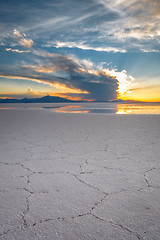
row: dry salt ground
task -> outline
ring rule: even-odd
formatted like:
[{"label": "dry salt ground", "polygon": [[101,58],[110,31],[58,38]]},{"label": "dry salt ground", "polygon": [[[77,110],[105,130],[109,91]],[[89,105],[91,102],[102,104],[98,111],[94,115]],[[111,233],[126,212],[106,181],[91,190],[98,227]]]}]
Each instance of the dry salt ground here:
[{"label": "dry salt ground", "polygon": [[126,240],[160,240],[160,115],[123,115],[119,116],[110,114],[79,114],[57,113],[46,110],[6,110],[0,110],[0,239],[15,240],[85,240],[89,239]]}]

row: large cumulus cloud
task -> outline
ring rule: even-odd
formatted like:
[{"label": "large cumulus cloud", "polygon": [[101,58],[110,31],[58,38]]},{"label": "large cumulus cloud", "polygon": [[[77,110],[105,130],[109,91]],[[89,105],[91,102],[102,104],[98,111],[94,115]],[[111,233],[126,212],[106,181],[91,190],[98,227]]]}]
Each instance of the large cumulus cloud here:
[{"label": "large cumulus cloud", "polygon": [[[66,85],[67,87],[80,89],[89,93],[82,97],[99,101],[104,101],[117,98],[117,92],[118,82],[116,78],[112,76],[108,73],[102,71],[104,70],[97,69],[95,70],[90,62],[86,60],[81,60],[83,61],[77,59],[72,56],[67,56],[56,54],[51,57],[46,59],[48,67],[44,64],[40,66],[38,72],[36,67],[30,66],[26,66],[26,70],[31,70],[37,72],[41,78],[46,79],[49,81],[56,81]],[[50,69],[50,74],[46,73],[45,68]],[[57,77],[57,71],[61,76]],[[52,75],[51,73],[52,70]]]}]

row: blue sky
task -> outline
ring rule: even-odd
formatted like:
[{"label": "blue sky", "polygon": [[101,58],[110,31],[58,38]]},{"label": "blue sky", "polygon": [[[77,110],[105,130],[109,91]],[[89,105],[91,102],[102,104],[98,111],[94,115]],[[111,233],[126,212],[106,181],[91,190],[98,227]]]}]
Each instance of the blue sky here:
[{"label": "blue sky", "polygon": [[66,0],[38,1],[34,0],[30,1],[7,1],[1,1],[0,16],[0,53],[0,97],[4,98],[9,97],[23,98],[24,97],[39,97],[47,95],[59,96],[77,100],[82,99],[104,101],[118,98],[148,101],[160,101],[160,4],[159,0],[129,0],[115,0],[111,1],[105,0]]}]

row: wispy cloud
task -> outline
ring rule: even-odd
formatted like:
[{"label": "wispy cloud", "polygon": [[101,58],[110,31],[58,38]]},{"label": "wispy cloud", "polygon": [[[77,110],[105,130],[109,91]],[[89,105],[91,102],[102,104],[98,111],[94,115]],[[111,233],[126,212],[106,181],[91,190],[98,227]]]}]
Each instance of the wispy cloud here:
[{"label": "wispy cloud", "polygon": [[[149,53],[150,52],[158,51],[157,47],[157,43],[159,46],[160,40],[160,31],[159,33],[160,25],[160,0],[154,0],[153,1],[147,0],[141,0],[143,1],[133,0],[130,1],[126,0],[114,0],[109,2],[105,0],[97,0],[97,4],[98,2],[101,4],[108,10],[108,6],[116,11],[118,11],[121,16],[118,22],[111,23],[106,29],[104,26],[101,28],[100,33],[104,37],[110,38],[115,41],[119,44],[125,44],[127,50],[134,49],[141,51],[141,49],[146,49],[146,44],[147,42],[150,49]],[[138,48],[137,42],[140,42],[143,46],[142,48]]]},{"label": "wispy cloud", "polygon": [[[77,0],[76,1],[70,0],[67,3],[63,0],[59,2],[42,2],[36,7],[29,3],[27,5],[27,15],[24,8],[25,4],[17,5],[17,14],[20,14],[20,9],[25,12],[22,23],[18,21],[13,23],[14,29],[13,34],[17,40],[19,45],[24,47],[31,48],[35,42],[39,39],[38,43],[42,46],[53,45],[58,48],[66,47],[67,48],[77,48],[85,50],[91,50],[118,53],[116,52],[127,52],[134,49],[141,51],[141,49],[145,49],[147,50],[145,45],[147,41],[152,45],[152,50],[157,51],[156,44],[160,43],[160,23],[159,19],[160,15],[160,5],[159,0],[141,0],[143,1],[133,0],[129,1],[125,0],[115,0],[111,1],[101,0],[86,0],[85,2]],[[5,25],[0,26],[1,32],[7,32]],[[6,3],[11,13],[15,11],[10,5]],[[143,44],[142,48],[138,48],[137,41]],[[9,35],[9,32],[5,35],[5,41]],[[20,32],[27,32],[27,37],[26,35]],[[52,38],[54,42],[50,42]],[[41,9],[43,9],[43,15],[41,10]],[[4,39],[2,36],[0,40]]]},{"label": "wispy cloud", "polygon": [[22,38],[23,37],[19,31],[15,29],[13,30],[13,34],[19,38]]},{"label": "wispy cloud", "polygon": [[13,31],[13,35],[17,38],[19,45],[23,46],[27,48],[31,48],[33,44],[34,43],[32,39],[28,39],[26,38],[26,34],[21,34],[18,30],[14,29]]},{"label": "wispy cloud", "polygon": [[41,73],[52,73],[56,70],[55,69],[54,65],[49,64],[49,66],[45,66],[41,64],[39,66],[33,65],[24,65],[23,68],[30,69],[36,72]]},{"label": "wispy cloud", "polygon": [[44,80],[46,81],[37,78],[25,76],[16,75],[12,74],[7,74],[5,75],[0,75],[0,78],[14,79],[19,80],[24,80],[33,81],[38,83],[45,84],[50,86],[54,86],[53,85],[51,82]]},{"label": "wispy cloud", "polygon": [[6,51],[10,51],[19,53],[23,53],[30,52],[30,50],[21,50],[9,48],[6,48]]},{"label": "wispy cloud", "polygon": [[53,46],[57,48],[65,48],[63,47],[72,48],[78,48],[84,50],[92,50],[100,52],[118,52],[125,53],[126,51],[127,50],[116,47],[109,47],[111,46],[105,47],[93,47],[88,45],[83,42],[75,43],[77,42],[63,42],[57,41],[54,43],[54,42],[43,46],[49,47]]},{"label": "wispy cloud", "polygon": [[19,43],[21,45],[28,48],[31,48],[33,44],[33,40],[31,39],[26,39],[24,38],[20,40]]}]

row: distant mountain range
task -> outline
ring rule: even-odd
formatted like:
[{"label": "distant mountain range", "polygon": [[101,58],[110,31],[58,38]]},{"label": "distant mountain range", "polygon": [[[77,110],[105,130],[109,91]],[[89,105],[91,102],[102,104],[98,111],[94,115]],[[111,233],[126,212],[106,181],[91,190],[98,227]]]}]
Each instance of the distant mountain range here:
[{"label": "distant mountain range", "polygon": [[[49,96],[45,96],[40,98],[31,98],[15,99],[10,99],[8,98],[4,99],[0,99],[0,103],[71,103],[84,102],[88,102],[83,100],[81,101],[77,101],[71,100],[64,98],[52,96],[47,95]],[[96,102],[106,102],[115,103],[113,102],[118,103],[131,103],[129,104],[134,103],[132,104],[137,103],[142,103],[144,102],[130,100],[126,100],[116,99],[118,100],[104,101],[93,101]],[[158,101],[157,103],[159,103]]]},{"label": "distant mountain range", "polygon": [[32,98],[16,99],[0,99],[0,103],[66,103],[64,102],[69,103],[74,102],[76,101],[69,100],[65,98],[50,96],[44,96],[46,97],[38,98]]}]

